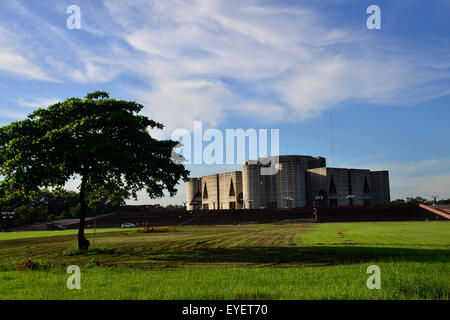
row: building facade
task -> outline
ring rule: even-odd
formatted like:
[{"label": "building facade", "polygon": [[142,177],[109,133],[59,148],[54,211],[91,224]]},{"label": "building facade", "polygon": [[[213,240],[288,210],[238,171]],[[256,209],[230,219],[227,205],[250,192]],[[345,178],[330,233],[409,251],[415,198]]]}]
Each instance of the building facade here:
[{"label": "building facade", "polygon": [[[186,185],[186,201],[188,210],[247,209],[272,208],[289,208],[311,206],[315,203],[321,205],[357,205],[390,204],[390,195],[388,171],[371,171],[367,169],[326,168],[326,158],[320,157],[294,155],[262,158],[255,161],[247,161],[244,165],[242,171],[227,172],[190,179]],[[262,169],[272,166],[276,169],[273,174],[265,174]]]}]

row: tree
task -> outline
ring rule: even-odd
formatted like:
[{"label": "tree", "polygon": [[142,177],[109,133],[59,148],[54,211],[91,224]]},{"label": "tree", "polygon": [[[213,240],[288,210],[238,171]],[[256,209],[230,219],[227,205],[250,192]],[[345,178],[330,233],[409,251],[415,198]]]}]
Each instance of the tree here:
[{"label": "tree", "polygon": [[414,197],[407,197],[407,199],[406,200],[402,199],[397,199],[390,202],[393,204],[426,204],[430,205],[434,203],[434,201],[427,200],[426,198],[423,198],[419,196]]},{"label": "tree", "polygon": [[89,208],[92,214],[96,215],[106,212],[110,213],[118,210],[120,206],[126,205],[125,199],[126,200],[128,196],[126,191],[119,189],[115,190],[110,188],[103,187],[101,188],[97,188],[94,190],[90,191],[87,197],[88,208]]},{"label": "tree", "polygon": [[407,196],[406,203],[413,204],[432,204],[432,202],[426,199],[419,196],[414,197],[416,198],[408,197]]},{"label": "tree", "polygon": [[0,174],[4,179],[0,185],[0,189],[10,196],[19,195],[28,197],[38,193],[40,189],[64,186],[67,181],[77,175],[81,180],[79,187],[80,219],[78,235],[78,246],[80,250],[87,250],[90,244],[84,235],[85,219],[87,209],[86,194],[98,188],[118,191],[136,199],[138,191],[145,189],[151,198],[163,197],[165,189],[172,197],[177,191],[176,186],[181,179],[186,180],[189,173],[182,164],[176,163],[171,156],[177,142],[170,140],[157,140],[150,135],[149,129],[162,129],[164,125],[137,113],[143,109],[143,105],[130,101],[110,99],[107,92],[97,91],[86,95],[85,99],[77,98],[70,98],[45,108],[34,111],[24,121],[17,121],[0,128]]}]

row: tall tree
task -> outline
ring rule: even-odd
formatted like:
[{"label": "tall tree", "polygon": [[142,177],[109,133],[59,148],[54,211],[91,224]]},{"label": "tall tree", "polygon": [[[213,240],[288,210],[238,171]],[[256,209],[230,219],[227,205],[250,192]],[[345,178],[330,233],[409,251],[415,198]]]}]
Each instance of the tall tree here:
[{"label": "tall tree", "polygon": [[182,164],[175,162],[171,155],[178,142],[170,140],[157,140],[151,136],[150,129],[162,129],[164,125],[137,113],[143,109],[143,105],[130,101],[110,99],[107,92],[97,91],[86,95],[85,99],[77,98],[70,98],[45,108],[36,110],[23,121],[17,121],[0,128],[0,175],[4,177],[0,189],[8,194],[29,196],[36,193],[42,188],[64,186],[68,180],[75,176],[79,176],[81,180],[79,198],[81,210],[78,237],[78,249],[87,249],[90,245],[84,234],[86,210],[86,194],[96,188],[106,188],[118,191],[136,199],[138,191],[145,189],[151,198],[162,197],[166,189],[172,197],[177,191],[176,186],[181,179],[186,180],[189,173]]}]

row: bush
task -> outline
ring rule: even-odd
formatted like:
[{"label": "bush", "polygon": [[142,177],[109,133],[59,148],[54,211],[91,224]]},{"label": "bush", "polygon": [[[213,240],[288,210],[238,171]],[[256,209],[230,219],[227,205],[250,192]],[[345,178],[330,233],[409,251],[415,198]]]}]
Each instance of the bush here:
[{"label": "bush", "polygon": [[172,226],[170,227],[147,227],[135,229],[133,232],[138,233],[144,233],[169,232],[174,232],[177,230]]},{"label": "bush", "polygon": [[87,262],[86,267],[90,268],[99,267],[100,265],[100,264],[97,260],[91,259],[90,259],[88,263]]},{"label": "bush", "polygon": [[17,270],[23,270],[47,270],[51,268],[51,264],[49,263],[41,263],[37,261],[32,261],[31,258],[27,258],[23,263],[17,266]]}]

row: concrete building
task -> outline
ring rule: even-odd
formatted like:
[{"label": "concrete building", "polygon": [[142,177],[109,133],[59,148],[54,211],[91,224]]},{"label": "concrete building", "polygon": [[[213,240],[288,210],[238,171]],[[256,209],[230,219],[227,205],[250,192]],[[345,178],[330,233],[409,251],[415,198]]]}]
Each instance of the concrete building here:
[{"label": "concrete building", "polygon": [[243,209],[243,192],[242,171],[234,171],[232,172],[228,172],[204,176],[200,178],[191,178],[186,185],[187,210],[192,210],[201,209],[205,210],[228,209]]},{"label": "concrete building", "polygon": [[[389,204],[390,200],[389,179],[387,171],[371,171],[366,169],[324,168],[307,169],[306,175],[308,183],[308,190],[307,194],[308,198],[308,205],[312,205],[315,200],[318,204],[327,205],[359,205],[382,204]],[[316,196],[321,196],[321,200],[316,200]],[[353,194],[356,197],[346,197]]]},{"label": "concrete building", "polygon": [[[322,157],[302,156],[293,156],[285,156],[261,158],[255,161],[248,161],[243,165],[243,170],[210,175],[199,178],[191,178],[186,184],[187,210],[201,209],[206,210],[212,209],[271,208],[288,208],[310,206],[315,202],[320,205],[355,205],[390,204],[389,176],[387,171],[372,171],[365,169],[326,168],[326,159]],[[262,174],[261,168],[273,166],[277,169],[275,174]]]}]

